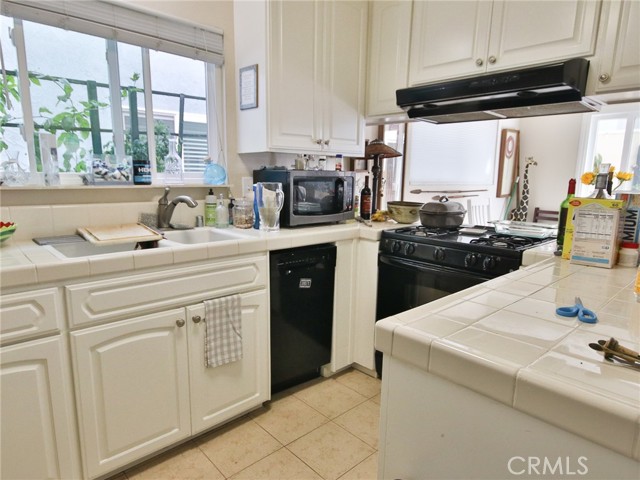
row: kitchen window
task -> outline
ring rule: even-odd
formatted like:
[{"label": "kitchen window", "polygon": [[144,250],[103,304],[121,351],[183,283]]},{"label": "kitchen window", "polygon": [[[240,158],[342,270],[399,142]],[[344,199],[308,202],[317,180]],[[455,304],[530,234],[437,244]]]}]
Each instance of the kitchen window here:
[{"label": "kitchen window", "polygon": [[[579,158],[576,176],[578,183],[576,196],[589,196],[593,191],[593,185],[585,185],[580,182],[581,175],[586,172],[593,171],[595,157],[600,156],[603,163],[608,163],[615,167],[615,171],[632,172],[634,167],[640,160],[640,112],[636,104],[605,107],[601,113],[586,114],[583,118],[582,136],[585,140],[581,142],[582,148]],[[623,191],[630,188],[631,182],[627,181],[620,187]],[[614,188],[617,184],[617,180],[614,180]]]},{"label": "kitchen window", "polygon": [[18,158],[23,169],[32,172],[42,172],[38,135],[42,131],[56,134],[60,170],[66,173],[89,173],[94,159],[108,157],[115,163],[131,163],[132,158],[150,160],[156,181],[161,180],[170,137],[177,138],[184,163],[185,181],[201,182],[206,157],[225,166],[222,115],[218,106],[222,104],[222,36],[221,32],[167,19],[107,2],[28,2],[7,0],[2,2],[0,41],[3,64],[3,96],[0,102],[0,159]]}]

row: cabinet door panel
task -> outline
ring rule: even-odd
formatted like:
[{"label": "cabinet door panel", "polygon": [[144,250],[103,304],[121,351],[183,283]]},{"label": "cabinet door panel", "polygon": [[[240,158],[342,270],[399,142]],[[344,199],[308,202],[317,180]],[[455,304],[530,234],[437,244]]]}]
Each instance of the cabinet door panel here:
[{"label": "cabinet door panel", "polygon": [[319,85],[316,80],[321,44],[319,11],[315,2],[292,2],[275,1],[269,2],[270,26],[271,30],[269,47],[272,57],[270,62],[269,81],[270,96],[268,105],[271,148],[300,148],[310,150],[321,148],[312,141],[321,136],[321,125],[317,122],[320,117],[316,111],[321,93],[317,89]]},{"label": "cabinet door panel", "polygon": [[560,59],[593,55],[595,48],[596,34],[600,8],[600,3],[595,1],[571,0],[563,0],[551,2],[529,1],[494,1],[490,41],[487,57],[496,57],[495,63],[487,63],[487,70],[496,70],[549,62]]},{"label": "cabinet door panel", "polygon": [[364,145],[364,104],[367,31],[367,3],[359,1],[326,2],[326,14],[324,45],[325,49],[324,77],[325,93],[323,100],[324,127],[322,141],[328,142],[327,147],[330,151],[346,153],[362,154],[361,146]]},{"label": "cabinet door panel", "polygon": [[[269,335],[266,290],[241,295],[242,313],[243,359],[210,369],[204,366],[205,351],[204,346],[206,327],[204,321],[205,316],[203,304],[187,308],[187,317],[189,333],[189,365],[190,383],[192,391],[191,402],[192,429],[194,434],[210,428],[259,405],[270,398],[269,373],[269,355],[268,351]],[[197,323],[192,320],[197,316],[204,320]]]},{"label": "cabinet door panel", "polygon": [[371,35],[369,47],[369,62],[367,82],[367,116],[386,115],[404,112],[397,106],[395,93],[397,89],[406,88],[408,84],[409,47],[411,34],[412,3],[402,0],[393,1],[376,1],[371,4]]},{"label": "cabinet door panel", "polygon": [[[606,4],[604,8],[608,9],[606,22],[599,42],[603,42],[603,48],[599,48],[599,66],[596,62],[592,63],[592,68],[596,66],[590,75],[595,77],[596,91],[598,93],[640,89],[640,2],[634,1],[611,1]],[[603,80],[599,78],[602,74],[606,75]]]},{"label": "cabinet door panel", "polygon": [[79,478],[80,472],[69,366],[64,361],[66,349],[62,337],[49,338],[3,348],[1,354],[0,382],[2,386],[0,391],[1,457],[0,477],[4,479],[30,479]]},{"label": "cabinet door panel", "polygon": [[[484,73],[485,69],[484,65],[489,36],[492,6],[491,2],[481,0],[448,2],[440,1],[422,1],[414,3],[410,60],[410,70],[409,81],[411,85],[436,81],[461,76]],[[482,61],[482,65],[475,65],[478,59]]]},{"label": "cabinet door panel", "polygon": [[175,309],[170,311],[71,333],[72,349],[77,386],[81,436],[86,472],[89,477],[101,475],[190,435],[186,327],[180,328],[176,322],[184,319],[185,309]]},{"label": "cabinet door panel", "polygon": [[63,322],[62,303],[57,288],[40,290],[0,296],[0,315],[2,319],[0,326],[0,340],[4,343],[17,341],[44,334],[57,332]]}]

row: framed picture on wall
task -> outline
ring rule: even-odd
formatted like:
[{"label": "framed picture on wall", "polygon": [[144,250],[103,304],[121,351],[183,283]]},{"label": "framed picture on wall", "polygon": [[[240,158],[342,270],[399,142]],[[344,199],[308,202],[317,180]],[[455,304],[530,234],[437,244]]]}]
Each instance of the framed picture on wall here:
[{"label": "framed picture on wall", "polygon": [[519,130],[511,129],[502,129],[501,136],[499,166],[496,195],[498,197],[506,197],[510,195],[511,191],[516,175],[519,156]]}]

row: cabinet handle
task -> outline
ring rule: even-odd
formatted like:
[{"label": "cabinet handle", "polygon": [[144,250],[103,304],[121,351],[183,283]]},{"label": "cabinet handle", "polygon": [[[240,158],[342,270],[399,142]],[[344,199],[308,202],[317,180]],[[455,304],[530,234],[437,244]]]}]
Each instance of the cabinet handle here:
[{"label": "cabinet handle", "polygon": [[315,140],[314,143],[316,143],[318,145],[322,145],[322,139],[317,139],[319,140]]},{"label": "cabinet handle", "polygon": [[328,140],[324,140],[324,145],[328,146],[330,142],[329,138]]},{"label": "cabinet handle", "polygon": [[493,55],[488,58],[488,62],[491,64],[495,64],[497,60],[495,56],[494,57]]},{"label": "cabinet handle", "polygon": [[176,325],[179,327],[183,327],[185,324],[185,320],[181,319],[177,319],[179,320],[176,320]]},{"label": "cabinet handle", "polygon": [[477,58],[475,62],[477,66],[482,66],[484,62],[483,61],[481,58]]},{"label": "cabinet handle", "polygon": [[197,315],[195,316],[193,316],[192,319],[193,323],[198,323],[202,320],[201,316]]},{"label": "cabinet handle", "polygon": [[604,83],[609,81],[610,79],[610,75],[607,73],[603,73],[598,77],[600,82],[602,82]]}]

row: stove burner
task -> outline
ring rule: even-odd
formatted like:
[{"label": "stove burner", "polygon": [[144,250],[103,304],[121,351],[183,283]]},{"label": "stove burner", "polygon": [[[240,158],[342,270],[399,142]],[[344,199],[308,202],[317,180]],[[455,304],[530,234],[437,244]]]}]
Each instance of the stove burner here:
[{"label": "stove burner", "polygon": [[499,248],[518,249],[527,248],[525,247],[533,246],[536,242],[530,238],[498,234],[494,234],[487,237],[481,237],[470,241],[469,243],[490,246]]},{"label": "stove burner", "polygon": [[445,228],[440,228],[420,226],[410,226],[412,227],[407,227],[396,230],[397,233],[406,234],[421,237],[435,237],[449,235],[458,233],[458,228],[454,227],[449,229]]}]

